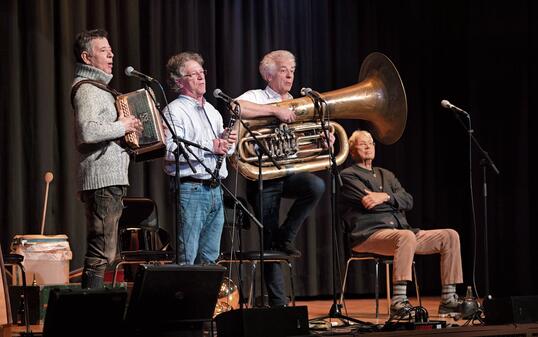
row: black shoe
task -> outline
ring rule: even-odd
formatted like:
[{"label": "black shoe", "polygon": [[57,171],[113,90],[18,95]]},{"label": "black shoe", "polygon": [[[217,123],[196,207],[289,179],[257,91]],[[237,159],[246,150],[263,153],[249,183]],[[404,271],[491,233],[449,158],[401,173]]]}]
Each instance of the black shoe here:
[{"label": "black shoe", "polygon": [[299,257],[301,256],[301,252],[289,241],[285,241],[281,243],[279,243],[276,247],[276,249],[283,252],[288,255],[292,257]]},{"label": "black shoe", "polygon": [[270,305],[270,308],[278,308],[276,309],[281,308],[285,308],[289,306],[285,304],[280,304],[278,305]]},{"label": "black shoe", "polygon": [[283,302],[283,300],[282,299],[274,298],[269,299],[269,295],[265,294],[265,301],[262,305],[262,297],[258,296],[255,298],[254,305],[259,308],[262,307],[277,308],[281,308],[286,307],[289,305],[287,303]]}]

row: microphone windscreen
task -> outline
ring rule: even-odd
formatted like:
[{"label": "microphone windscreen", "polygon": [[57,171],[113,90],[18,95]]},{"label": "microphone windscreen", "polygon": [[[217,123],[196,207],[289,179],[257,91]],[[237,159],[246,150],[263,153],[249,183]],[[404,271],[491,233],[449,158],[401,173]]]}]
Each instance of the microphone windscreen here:
[{"label": "microphone windscreen", "polygon": [[222,90],[218,88],[213,91],[213,95],[215,98],[219,98],[221,93],[222,93]]},{"label": "microphone windscreen", "polygon": [[441,102],[441,106],[445,108],[449,108],[451,107],[451,103],[447,100],[442,100]]},{"label": "microphone windscreen", "polygon": [[124,71],[125,73],[125,75],[130,76],[131,76],[132,73],[134,69],[132,66],[127,66],[129,67],[126,67]]}]

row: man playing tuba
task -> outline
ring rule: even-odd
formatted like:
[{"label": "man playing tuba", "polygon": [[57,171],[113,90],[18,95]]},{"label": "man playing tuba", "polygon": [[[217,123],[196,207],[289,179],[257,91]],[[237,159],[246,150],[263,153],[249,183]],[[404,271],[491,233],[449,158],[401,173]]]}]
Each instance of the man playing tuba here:
[{"label": "man playing tuba", "polygon": [[[294,245],[294,241],[301,226],[319,201],[325,189],[325,183],[321,178],[309,172],[302,172],[263,182],[263,206],[264,244],[265,249],[275,249],[294,256],[301,256],[300,252]],[[237,98],[241,108],[242,117],[249,118],[272,116],[276,117],[283,122],[293,122],[296,117],[294,112],[287,108],[267,104],[293,99],[289,92],[293,84],[296,65],[295,56],[287,50],[278,50],[271,52],[264,56],[259,65],[260,74],[267,83],[266,88],[247,91]],[[264,273],[268,291],[269,303],[270,307],[287,306],[288,300],[284,290],[284,281],[280,264],[264,264]],[[247,181],[247,193],[249,201],[256,211],[259,218],[260,201],[257,181]],[[279,215],[281,198],[295,199],[283,223],[279,226]],[[330,136],[333,143],[335,138]]]}]

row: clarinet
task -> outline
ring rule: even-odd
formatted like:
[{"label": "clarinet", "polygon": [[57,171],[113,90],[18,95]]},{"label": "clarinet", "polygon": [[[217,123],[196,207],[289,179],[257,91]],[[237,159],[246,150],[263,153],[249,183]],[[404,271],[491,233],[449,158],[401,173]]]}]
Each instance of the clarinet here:
[{"label": "clarinet", "polygon": [[[211,182],[210,186],[215,187],[219,184],[220,180],[219,175],[220,169],[224,160],[227,154],[223,154],[217,158],[217,161],[216,166],[213,172],[213,177],[211,178]],[[229,135],[235,124],[236,120],[234,115],[232,114],[230,118],[228,127],[225,130],[225,139],[227,140],[229,139]]]}]

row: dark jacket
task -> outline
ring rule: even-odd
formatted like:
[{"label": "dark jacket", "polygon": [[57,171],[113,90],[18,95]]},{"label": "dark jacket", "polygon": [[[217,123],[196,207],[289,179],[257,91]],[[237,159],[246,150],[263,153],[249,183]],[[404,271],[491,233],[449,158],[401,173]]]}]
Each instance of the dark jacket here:
[{"label": "dark jacket", "polygon": [[[393,173],[383,168],[375,167],[371,170],[365,169],[355,164],[342,171],[341,175],[343,183],[340,193],[340,212],[343,222],[345,231],[349,241],[350,247],[354,247],[365,241],[371,234],[380,229],[390,228],[407,229],[417,232],[419,229],[413,228],[409,225],[405,216],[405,211],[412,209],[413,203],[413,197],[407,193]],[[376,192],[384,192],[389,194],[390,200],[369,210],[363,207],[361,200],[367,194],[365,190]]]}]

